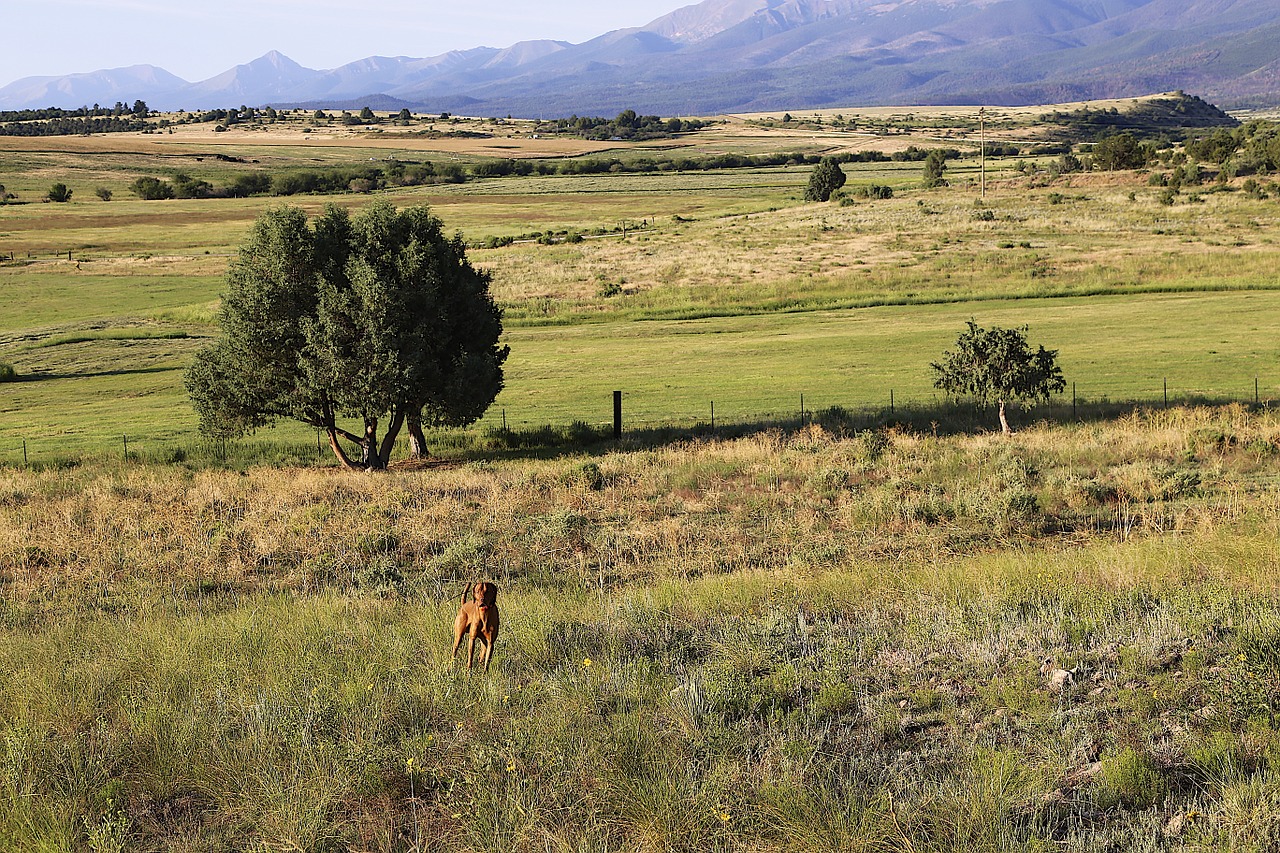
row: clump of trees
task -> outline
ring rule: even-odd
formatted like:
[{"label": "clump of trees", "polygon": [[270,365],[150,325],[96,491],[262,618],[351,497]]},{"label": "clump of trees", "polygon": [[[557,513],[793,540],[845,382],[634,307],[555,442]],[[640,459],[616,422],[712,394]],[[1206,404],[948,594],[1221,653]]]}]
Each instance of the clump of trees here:
[{"label": "clump of trees", "polygon": [[48,200],[53,202],[62,203],[68,202],[72,197],[72,190],[67,187],[64,183],[59,182],[52,185],[47,195]]},{"label": "clump of trees", "polygon": [[1005,411],[1006,403],[1043,401],[1065,390],[1065,380],[1056,362],[1057,350],[1047,350],[1042,346],[1033,352],[1026,338],[1027,326],[1010,329],[998,327],[984,329],[969,319],[966,330],[958,337],[954,350],[945,352],[940,361],[931,363],[935,386],[949,396],[972,398],[979,407],[998,403],[1000,425],[1003,433],[1011,433]]},{"label": "clump of trees", "polygon": [[1233,130],[1219,129],[1205,136],[1188,142],[1185,147],[1187,157],[1197,162],[1219,166],[1225,178],[1255,174],[1269,174],[1280,171],[1280,123],[1268,121],[1251,121]]},{"label": "clump of trees", "polygon": [[547,134],[570,134],[593,140],[641,140],[670,137],[680,133],[697,131],[708,125],[701,120],[675,118],[665,119],[652,115],[638,115],[634,110],[628,109],[620,113],[613,119],[598,117],[581,117],[574,115],[568,118],[540,121],[534,128],[535,132]]},{"label": "clump of trees", "polygon": [[423,425],[466,425],[481,417],[501,389],[508,348],[500,345],[501,313],[489,294],[490,275],[471,266],[460,238],[444,236],[441,222],[424,206],[398,210],[388,202],[377,202],[354,216],[332,204],[313,222],[297,207],[271,209],[259,219],[229,270],[220,318],[221,337],[197,355],[185,379],[204,434],[223,440],[289,417],[324,431],[337,458],[349,468],[384,469],[401,429],[408,429],[413,455],[427,454]]}]

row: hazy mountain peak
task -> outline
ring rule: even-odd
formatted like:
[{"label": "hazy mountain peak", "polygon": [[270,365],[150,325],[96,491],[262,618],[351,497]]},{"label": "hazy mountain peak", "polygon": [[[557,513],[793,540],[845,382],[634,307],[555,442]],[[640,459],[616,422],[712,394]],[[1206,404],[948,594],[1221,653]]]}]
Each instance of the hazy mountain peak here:
[{"label": "hazy mountain peak", "polygon": [[28,78],[0,89],[0,109],[79,105],[140,98],[159,108],[293,103],[315,105],[381,95],[420,107],[496,115],[613,114],[628,108],[667,115],[873,104],[982,103],[1047,103],[1185,89],[1224,103],[1263,106],[1280,103],[1275,81],[1280,63],[1280,4],[1273,0],[705,0],[663,16],[642,27],[619,29],[577,45],[549,40],[522,42],[504,49],[475,47],[423,58],[373,56],[325,72],[307,69],[276,50],[194,85],[147,65],[57,78]]}]

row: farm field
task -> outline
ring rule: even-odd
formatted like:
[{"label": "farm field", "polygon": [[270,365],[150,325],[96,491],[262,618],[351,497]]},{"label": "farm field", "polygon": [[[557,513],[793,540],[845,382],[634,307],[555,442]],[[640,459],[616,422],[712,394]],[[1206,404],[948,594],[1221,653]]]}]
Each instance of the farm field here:
[{"label": "farm field", "polygon": [[[258,214],[278,204],[364,206],[370,193],[143,201],[128,190],[136,178],[187,172],[221,187],[243,174],[400,162],[834,153],[977,144],[972,109],[884,109],[730,117],[698,134],[631,145],[535,135],[529,123],[453,123],[476,137],[282,126],[49,139],[0,138],[0,182],[23,203],[0,205],[0,359],[19,374],[0,388],[0,849],[36,850],[583,851],[1270,850],[1280,844],[1280,334],[1280,200],[1273,182],[1190,185],[1170,199],[1146,172],[1051,174],[1052,155],[986,158],[984,197],[976,157],[948,161],[949,186],[923,191],[919,161],[845,163],[847,203],[804,203],[810,166],[510,175],[375,190],[398,205],[425,203],[467,242],[505,312],[506,386],[483,420],[466,430],[427,433],[436,457],[375,475],[340,472],[309,429],[284,423],[217,450],[199,438],[182,372],[215,334],[225,271]],[[930,368],[968,322],[1028,329],[1030,341],[1058,350],[1069,391],[1046,406],[1012,412],[1015,435],[999,436],[993,413],[953,405],[932,388]],[[498,582],[502,627],[492,672],[467,674],[449,662],[450,628],[464,585],[479,577]],[[991,111],[989,132],[1034,146],[1044,108]],[[624,391],[624,439],[607,440],[613,390]],[[55,180],[75,190],[69,204],[38,202]],[[871,185],[892,187],[892,198],[858,198]]]}]

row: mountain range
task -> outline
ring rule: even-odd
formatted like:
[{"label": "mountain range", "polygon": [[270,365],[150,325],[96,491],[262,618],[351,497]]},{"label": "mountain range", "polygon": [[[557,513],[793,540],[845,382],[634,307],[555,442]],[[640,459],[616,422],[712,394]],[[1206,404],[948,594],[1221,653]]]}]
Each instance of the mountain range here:
[{"label": "mountain range", "polygon": [[60,77],[25,77],[0,89],[0,109],[67,108],[142,99],[155,109],[201,109],[242,105],[396,109],[521,116],[612,115],[626,108],[665,116],[885,104],[1029,104],[1126,97],[1183,88],[1227,108],[1280,106],[1280,4],[1275,0],[704,0],[639,27],[616,30],[580,44],[548,40],[522,42],[503,49],[478,47],[425,58],[371,56],[331,70],[309,70],[276,51],[195,84],[149,64]]}]

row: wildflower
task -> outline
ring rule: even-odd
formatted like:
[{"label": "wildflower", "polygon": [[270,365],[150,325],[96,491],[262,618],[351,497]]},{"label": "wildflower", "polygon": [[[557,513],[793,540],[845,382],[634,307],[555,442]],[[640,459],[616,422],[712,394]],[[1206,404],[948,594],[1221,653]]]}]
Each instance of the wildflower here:
[{"label": "wildflower", "polygon": [[406,761],[406,771],[409,773],[413,773],[414,757],[409,757]]},{"label": "wildflower", "polygon": [[716,815],[721,822],[727,824],[729,821],[731,816],[730,816],[729,812],[721,810],[717,810]]},{"label": "wildflower", "polygon": [[590,668],[594,662],[588,657],[583,659],[582,664],[583,668]]},{"label": "wildflower", "polygon": [[509,703],[510,699],[510,695],[508,695],[510,694],[504,695],[502,702],[505,704]]},{"label": "wildflower", "polygon": [[506,765],[506,769],[508,773],[514,773],[516,770],[516,764],[514,760],[510,760]]},{"label": "wildflower", "polygon": [[452,816],[453,819],[458,819],[462,817],[462,813],[454,813]]}]

